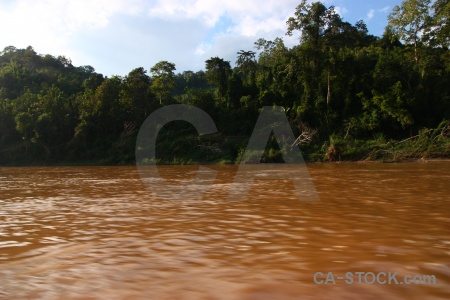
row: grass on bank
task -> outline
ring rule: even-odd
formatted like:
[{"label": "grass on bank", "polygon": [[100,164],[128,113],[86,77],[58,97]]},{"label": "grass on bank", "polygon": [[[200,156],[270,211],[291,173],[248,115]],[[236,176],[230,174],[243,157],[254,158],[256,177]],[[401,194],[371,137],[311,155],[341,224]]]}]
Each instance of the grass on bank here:
[{"label": "grass on bank", "polygon": [[314,161],[320,160],[329,161],[399,161],[416,160],[439,159],[450,158],[450,122],[444,121],[435,129],[422,129],[419,134],[399,141],[395,140],[388,140],[381,134],[376,135],[373,139],[367,140],[347,139],[337,136],[331,136],[329,142],[325,142],[320,149],[311,153],[310,158]]}]

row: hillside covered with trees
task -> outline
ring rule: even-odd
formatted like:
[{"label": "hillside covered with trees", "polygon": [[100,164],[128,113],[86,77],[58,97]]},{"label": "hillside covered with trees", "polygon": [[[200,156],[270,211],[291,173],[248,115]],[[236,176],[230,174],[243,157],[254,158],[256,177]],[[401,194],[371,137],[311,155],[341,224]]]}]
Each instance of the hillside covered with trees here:
[{"label": "hillside covered with trees", "polygon": [[[167,124],[158,136],[157,155],[161,163],[236,163],[244,151],[262,106],[278,105],[284,108],[295,135],[300,137],[299,146],[307,160],[320,161],[379,159],[390,160],[450,157],[450,3],[446,0],[408,0],[393,9],[383,37],[370,35],[363,20],[353,24],[344,21],[333,8],[318,2],[310,4],[303,0],[287,21],[286,35],[301,31],[299,44],[291,48],[286,47],[281,37],[271,41],[260,38],[255,43],[255,49],[237,50],[235,67],[220,57],[212,57],[205,62],[205,71],[175,73],[176,65],[163,60],[149,69],[139,68],[132,70],[125,76],[105,77],[90,66],[74,66],[68,57],[37,54],[31,46],[22,50],[9,45],[0,54],[0,165],[27,164],[133,164],[137,132],[148,114],[165,105],[180,103],[194,105],[206,111],[215,120],[219,133],[199,137],[191,124],[180,121]],[[272,139],[263,158],[266,163],[282,161],[276,141]]]}]

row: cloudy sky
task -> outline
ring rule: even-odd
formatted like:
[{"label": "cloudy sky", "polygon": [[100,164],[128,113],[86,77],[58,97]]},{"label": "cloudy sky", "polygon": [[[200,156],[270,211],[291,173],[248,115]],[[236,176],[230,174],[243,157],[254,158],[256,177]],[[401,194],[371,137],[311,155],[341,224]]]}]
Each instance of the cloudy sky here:
[{"label": "cloudy sky", "polygon": [[[108,76],[115,75],[124,76],[137,67],[143,67],[147,70],[159,61],[166,60],[176,64],[177,72],[188,70],[197,71],[204,68],[205,60],[215,56],[229,60],[233,65],[236,59],[236,52],[240,50],[253,50],[253,43],[259,38],[270,40],[282,36],[287,45],[291,46],[298,43],[298,36],[290,37],[285,36],[287,19],[292,16],[300,0],[120,0],[0,0],[0,51],[5,47],[11,45],[21,49],[31,45],[39,54],[63,55],[70,58],[75,66],[91,65],[100,73]],[[394,6],[400,4],[402,0],[327,0],[322,2],[327,6],[333,5],[344,20],[354,24],[359,19],[366,21],[370,33],[380,36],[387,23],[387,16]]]}]

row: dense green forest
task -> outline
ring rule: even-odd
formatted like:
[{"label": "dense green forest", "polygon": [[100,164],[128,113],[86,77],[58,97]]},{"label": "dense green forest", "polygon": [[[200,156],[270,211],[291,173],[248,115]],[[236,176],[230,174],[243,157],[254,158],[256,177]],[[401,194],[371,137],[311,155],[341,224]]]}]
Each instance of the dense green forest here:
[{"label": "dense green forest", "polygon": [[[75,67],[68,57],[37,54],[30,45],[26,50],[8,46],[0,54],[0,165],[31,164],[133,164],[137,132],[148,114],[165,105],[180,103],[194,105],[206,111],[215,120],[219,133],[199,137],[190,123],[178,121],[166,125],[158,136],[157,155],[160,163],[236,163],[244,151],[262,106],[278,105],[284,108],[301,150],[308,161],[362,160],[391,160],[450,157],[450,5],[448,0],[408,0],[393,9],[383,36],[377,37],[369,33],[364,22],[360,21],[353,25],[343,20],[333,9],[319,2],[309,4],[303,0],[287,21],[286,35],[301,31],[299,44],[291,48],[286,47],[281,37],[271,41],[260,38],[255,43],[255,49],[237,50],[235,67],[222,58],[212,57],[206,61],[204,71],[175,73],[176,68],[173,63],[161,61],[147,71],[143,68],[134,69],[125,76],[105,77],[90,66]],[[267,162],[283,161],[274,138],[268,142],[262,161]]]}]

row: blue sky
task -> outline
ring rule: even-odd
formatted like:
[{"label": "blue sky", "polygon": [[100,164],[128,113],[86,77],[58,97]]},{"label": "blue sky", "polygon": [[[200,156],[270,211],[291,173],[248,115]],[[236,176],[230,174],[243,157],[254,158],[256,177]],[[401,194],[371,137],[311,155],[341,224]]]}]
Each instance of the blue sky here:
[{"label": "blue sky", "polygon": [[[30,45],[40,54],[64,55],[70,58],[74,65],[91,65],[99,72],[107,76],[116,75],[124,76],[137,67],[143,67],[147,70],[159,61],[166,60],[175,63],[178,72],[189,70],[197,71],[204,68],[205,60],[218,55],[234,64],[238,50],[253,50],[253,43],[259,38],[270,40],[281,36],[289,47],[298,43],[298,36],[289,37],[285,36],[287,19],[292,16],[300,0],[131,0],[0,0],[0,50],[7,46],[12,45],[18,48],[24,48]],[[370,33],[378,36],[382,34],[387,23],[387,16],[395,5],[401,4],[401,0],[328,0],[322,2],[327,6],[333,5],[344,20],[353,24],[361,19],[366,22]]]}]

